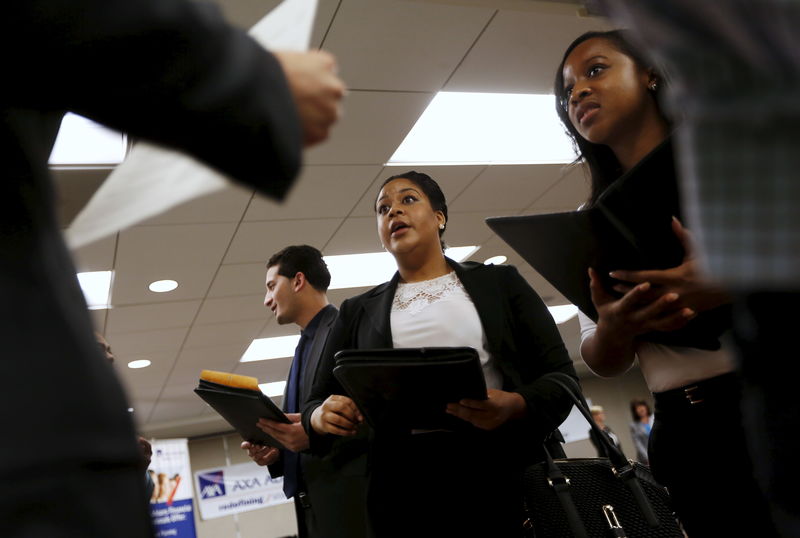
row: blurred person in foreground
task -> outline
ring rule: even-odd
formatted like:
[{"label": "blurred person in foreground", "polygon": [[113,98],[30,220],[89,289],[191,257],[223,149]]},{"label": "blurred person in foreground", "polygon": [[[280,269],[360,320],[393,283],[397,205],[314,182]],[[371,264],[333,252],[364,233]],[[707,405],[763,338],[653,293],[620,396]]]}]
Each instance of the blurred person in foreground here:
[{"label": "blurred person in foreground", "polygon": [[[90,536],[139,537],[152,535],[135,435],[123,393],[109,365],[98,352],[86,306],[54,212],[55,199],[47,162],[64,112],[70,110],[136,137],[184,150],[234,178],[281,200],[297,174],[303,145],[323,141],[336,118],[344,87],[334,73],[335,62],[328,53],[270,54],[241,31],[226,24],[219,13],[205,5],[181,0],[31,0],[7,4],[0,25],[0,48],[9,51],[6,68],[15,75],[0,88],[0,146],[5,161],[0,191],[0,335],[4,345],[0,366],[9,382],[0,397],[0,427],[33,443],[4,443],[0,451],[0,536]],[[45,441],[58,439],[58,451]]]}]

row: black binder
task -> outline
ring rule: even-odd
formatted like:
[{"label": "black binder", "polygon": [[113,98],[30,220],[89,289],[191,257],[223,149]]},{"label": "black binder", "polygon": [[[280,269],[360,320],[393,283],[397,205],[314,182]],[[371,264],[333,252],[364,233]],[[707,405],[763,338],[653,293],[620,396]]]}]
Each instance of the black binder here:
[{"label": "black binder", "polygon": [[260,430],[256,425],[260,418],[265,418],[288,424],[291,422],[272,400],[260,391],[250,389],[234,387],[201,379],[194,392],[205,401],[219,414],[248,442],[280,448],[285,448],[278,440]]},{"label": "black binder", "polygon": [[425,348],[374,349],[366,350],[342,350],[335,355],[336,364],[334,374],[361,411],[369,424],[376,429],[419,430],[455,430],[472,428],[471,424],[446,413],[446,404],[465,399],[486,400],[487,390],[477,351],[469,347],[429,347]]},{"label": "black binder", "polygon": [[[670,144],[666,141],[635,167],[608,187],[590,209],[562,213],[488,218],[486,224],[561,293],[590,318],[597,322],[597,313],[591,300],[588,272],[589,267],[596,269],[606,290],[614,296],[622,296],[613,290],[614,280],[607,274],[613,270],[666,269],[680,265],[684,257],[684,250],[671,225],[673,215],[679,217],[679,200]],[[720,349],[719,335],[730,326],[730,307],[724,306],[700,314],[679,331],[649,333],[644,339],[660,343],[713,350]]]}]

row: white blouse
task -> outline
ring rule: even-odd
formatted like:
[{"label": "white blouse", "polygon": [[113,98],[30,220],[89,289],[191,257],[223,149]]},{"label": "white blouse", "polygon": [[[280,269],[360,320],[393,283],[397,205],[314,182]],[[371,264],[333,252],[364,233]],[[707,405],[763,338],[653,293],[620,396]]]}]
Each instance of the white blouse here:
[{"label": "white blouse", "polygon": [[394,348],[411,347],[471,347],[477,350],[488,389],[502,389],[502,375],[486,348],[486,338],[475,306],[454,271],[445,275],[426,281],[410,283],[398,283],[397,289],[392,305],[390,317],[393,344]]},{"label": "white blouse", "polygon": [[[734,365],[731,353],[724,347],[717,351],[710,351],[687,347],[672,346],[642,341],[636,345],[635,351],[643,375],[650,391],[655,393],[681,387],[702,380],[733,371]],[[579,311],[579,319],[581,330],[581,343],[594,334],[596,330],[596,323]]]}]

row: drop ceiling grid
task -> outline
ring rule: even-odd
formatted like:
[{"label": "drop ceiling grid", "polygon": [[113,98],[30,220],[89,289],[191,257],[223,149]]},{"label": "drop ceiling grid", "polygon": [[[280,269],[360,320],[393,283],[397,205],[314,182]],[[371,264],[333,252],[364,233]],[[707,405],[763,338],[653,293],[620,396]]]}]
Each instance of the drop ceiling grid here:
[{"label": "drop ceiling grid", "polygon": [[[374,67],[381,59],[381,47],[372,42],[373,50],[348,53],[341,70],[362,86],[390,91],[351,91],[345,104],[345,116],[336,128],[330,141],[307,152],[305,173],[311,178],[307,183],[302,179],[282,209],[260,199],[250,200],[239,219],[232,219],[231,224],[292,218],[302,222],[323,216],[339,217],[337,229],[325,242],[324,248],[338,249],[340,233],[367,225],[367,234],[375,237],[372,201],[377,182],[395,171],[383,166],[445,80],[450,79],[448,90],[467,83],[477,70],[485,75],[482,84],[508,83],[509,77],[505,69],[509,63],[521,65],[526,52],[513,50],[523,40],[529,39],[530,27],[521,35],[522,25],[513,25],[517,37],[505,43],[506,49],[487,64],[486,50],[499,51],[497,44],[489,43],[509,30],[506,24],[521,15],[516,12],[509,16],[501,12],[484,31],[476,18],[459,27],[457,36],[444,45],[447,51],[431,51],[424,57],[412,54],[398,62],[397,69],[387,60],[383,70]],[[151,424],[182,420],[181,413],[195,413],[185,418],[207,413],[207,408],[197,405],[191,389],[201,365],[200,353],[215,349],[216,339],[207,336],[220,325],[229,325],[231,340],[239,323],[260,334],[295,334],[297,328],[270,323],[269,311],[262,320],[257,314],[261,308],[264,268],[262,256],[244,255],[254,246],[235,243],[236,237],[231,235],[224,251],[232,255],[227,261],[216,255],[215,273],[202,295],[190,299],[202,301],[190,326],[171,336],[179,341],[172,360],[174,379],[165,380],[149,414]],[[397,3],[384,0],[344,0],[340,3],[322,0],[321,9],[332,19],[317,21],[314,32],[320,36],[329,28],[325,44],[348,52],[354,46],[344,42],[344,30],[356,23],[360,16],[376,20],[387,15],[378,13],[383,7],[389,12],[397,8]],[[462,228],[468,236],[481,237],[482,216],[473,211],[459,211],[457,200],[468,208],[472,189],[486,168],[455,170],[451,183],[444,168],[436,167],[431,175],[440,180],[454,208],[453,228],[449,232],[458,237],[457,229]],[[261,371],[268,377],[285,377],[289,360],[283,366],[254,363],[248,366],[238,363],[239,350],[249,345],[249,339],[222,357],[207,355],[208,362],[239,372],[252,371],[262,381]],[[389,20],[381,30],[392,45],[383,56],[384,60],[415,50],[396,36],[407,30]],[[139,354],[157,353],[167,345],[166,330],[152,342],[147,342],[158,330],[136,333],[142,340]],[[209,211],[198,206],[197,210],[185,217],[177,213],[153,220],[150,224],[180,223],[202,218]],[[418,77],[413,76],[415,62],[424,62],[432,58],[444,58],[435,69],[421,69]],[[583,22],[568,21],[559,31],[568,42]],[[550,205],[565,204],[558,192],[559,184],[541,198]],[[134,350],[131,334],[114,333],[123,350]],[[521,207],[517,201],[512,211],[538,207],[534,192]],[[280,244],[304,242],[303,236],[287,232]],[[364,290],[332,290],[331,295],[341,297]],[[396,80],[408,80],[420,86],[390,85]],[[129,256],[123,251],[117,266],[126,267]],[[538,84],[548,84],[553,75],[547,70]],[[520,199],[530,195],[526,187],[515,194]],[[490,246],[492,237],[490,232],[480,242]],[[328,210],[345,212],[346,216],[327,214]],[[364,61],[355,61],[359,54],[370,54]],[[319,188],[329,170],[331,175],[324,187]],[[424,93],[400,91],[407,89],[425,89]],[[184,346],[186,342],[203,346],[195,349]],[[414,11],[407,2],[401,2],[404,10]],[[440,29],[447,35],[450,20]],[[242,305],[251,300],[258,304],[251,307]],[[243,260],[255,260],[259,263],[237,263]],[[239,317],[239,307],[248,312]],[[359,6],[367,10],[359,15]],[[108,328],[120,329],[119,323]],[[182,386],[185,394],[176,392]],[[146,250],[139,256],[148,257]],[[342,173],[350,165],[352,170]]]}]

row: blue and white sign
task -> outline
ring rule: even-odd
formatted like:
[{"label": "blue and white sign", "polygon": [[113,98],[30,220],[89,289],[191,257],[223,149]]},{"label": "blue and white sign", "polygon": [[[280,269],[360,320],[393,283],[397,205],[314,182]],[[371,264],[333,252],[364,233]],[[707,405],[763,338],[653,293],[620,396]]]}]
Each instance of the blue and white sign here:
[{"label": "blue and white sign", "polygon": [[252,462],[234,465],[197,471],[194,475],[200,515],[202,519],[206,520],[258,509],[287,502],[283,489],[283,478],[271,478],[267,468],[259,466]]},{"label": "blue and white sign", "polygon": [[190,478],[191,473],[187,440],[183,439],[152,440],[152,460],[148,471],[155,485],[150,502],[150,509],[155,531],[156,538],[170,537],[177,538],[196,538]]}]

